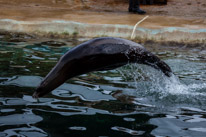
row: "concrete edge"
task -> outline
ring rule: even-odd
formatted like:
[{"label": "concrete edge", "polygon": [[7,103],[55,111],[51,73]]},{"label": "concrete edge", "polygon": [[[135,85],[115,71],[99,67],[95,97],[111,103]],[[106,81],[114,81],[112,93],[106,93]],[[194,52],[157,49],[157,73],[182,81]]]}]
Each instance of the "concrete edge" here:
[{"label": "concrete edge", "polygon": [[[107,36],[127,38],[130,39],[131,34],[133,29],[133,26],[125,25],[121,25],[115,24],[117,25],[109,24],[90,24],[71,21],[60,20],[46,21],[20,21],[9,19],[0,19],[0,30],[4,31],[15,32],[30,33],[34,33],[38,35],[47,34],[53,34],[61,36],[62,35],[74,36],[85,37],[96,37]],[[187,42],[194,41],[205,42],[206,40],[206,28],[204,29],[191,29],[180,27],[170,27],[158,29],[153,29],[138,27],[135,32],[135,39],[141,39],[159,41],[170,41]]]}]

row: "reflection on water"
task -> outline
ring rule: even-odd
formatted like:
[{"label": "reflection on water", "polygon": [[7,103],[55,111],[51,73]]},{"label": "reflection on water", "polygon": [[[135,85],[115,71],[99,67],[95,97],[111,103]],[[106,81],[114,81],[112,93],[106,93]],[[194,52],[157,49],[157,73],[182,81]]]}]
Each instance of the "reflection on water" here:
[{"label": "reflection on water", "polygon": [[204,136],[206,131],[206,98],[206,65],[205,52],[190,49],[186,50],[176,50],[168,48],[163,51],[154,49],[150,49],[167,62],[171,67],[175,75],[170,78],[166,78],[162,73],[147,66],[136,64],[124,66],[115,70],[89,73],[71,79],[48,95],[37,100],[33,99],[31,96],[35,89],[42,79],[56,63],[60,57],[74,45],[71,41],[66,40],[56,41],[48,40],[41,42],[27,42],[23,40],[16,41],[14,37],[12,41],[5,40],[3,34],[0,38],[0,121],[0,137],[17,136],[39,137],[50,136],[132,136]]}]

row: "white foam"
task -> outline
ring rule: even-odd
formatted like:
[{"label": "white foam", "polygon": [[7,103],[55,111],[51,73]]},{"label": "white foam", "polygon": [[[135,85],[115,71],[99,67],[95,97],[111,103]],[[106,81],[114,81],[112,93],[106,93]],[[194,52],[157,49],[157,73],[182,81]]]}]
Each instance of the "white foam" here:
[{"label": "white foam", "polygon": [[206,88],[206,83],[195,84],[191,84],[187,85],[183,83],[180,82],[178,78],[174,75],[173,75],[169,78],[165,77],[164,84],[164,88],[163,86],[164,91],[161,91],[172,95],[191,95],[195,96],[197,95],[206,96],[206,93],[204,93],[196,92],[196,91]]},{"label": "white foam", "polygon": [[[165,76],[161,71],[159,71],[147,66],[138,64],[133,64],[135,65],[130,65],[126,67],[130,69],[125,70],[125,68],[124,68],[119,71],[125,79],[133,77],[132,78],[135,83],[134,85],[137,90],[137,94],[139,95],[145,95],[158,94],[158,96],[160,99],[168,96],[171,95],[182,96],[180,95],[191,96],[198,96],[198,95],[202,96],[206,96],[206,92],[199,92],[200,90],[205,89],[206,89],[206,83],[194,83],[187,85],[181,82],[180,81],[178,77],[174,75],[174,74],[170,77]],[[139,94],[138,93],[140,92],[140,94]]]}]

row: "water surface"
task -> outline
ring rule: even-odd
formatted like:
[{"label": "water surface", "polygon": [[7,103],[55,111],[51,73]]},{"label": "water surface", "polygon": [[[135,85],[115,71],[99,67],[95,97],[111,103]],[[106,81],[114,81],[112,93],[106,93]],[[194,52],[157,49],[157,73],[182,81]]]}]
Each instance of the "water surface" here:
[{"label": "water surface", "polygon": [[37,86],[43,78],[50,70],[64,53],[86,39],[72,40],[38,40],[32,41],[19,39],[11,38],[0,34],[0,134],[1,137],[17,136],[21,137],[68,136],[119,136],[185,136],[194,136],[203,137],[206,133],[206,60],[206,50],[196,47],[189,48],[177,47],[166,47],[156,48],[145,45],[150,51],[152,51],[170,65],[175,75],[170,78],[165,77],[162,73],[147,66],[137,64],[129,65],[110,71],[95,72],[79,76],[71,79],[51,93],[41,98],[37,101],[31,97]]}]

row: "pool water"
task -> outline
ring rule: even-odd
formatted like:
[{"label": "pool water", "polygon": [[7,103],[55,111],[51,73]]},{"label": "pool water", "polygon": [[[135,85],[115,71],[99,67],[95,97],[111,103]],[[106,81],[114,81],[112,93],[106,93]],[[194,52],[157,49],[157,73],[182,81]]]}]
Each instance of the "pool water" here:
[{"label": "pool water", "polygon": [[0,35],[0,137],[8,137],[12,136],[25,137],[37,137],[52,136],[57,137],[70,136],[74,137],[87,136],[91,137],[114,136],[118,137],[125,136],[159,136],[188,136],[204,137],[206,133],[206,50],[201,47],[169,46],[151,46],[149,43],[144,46],[157,55],[171,67],[175,75],[170,78],[165,77],[162,73],[147,66],[136,64],[130,64],[114,70],[88,73],[71,79],[61,86],[47,95],[37,100],[32,98],[33,93],[40,82],[56,63],[62,55],[76,45],[87,39],[57,39],[53,40],[49,39],[33,39],[27,36],[23,39],[5,38],[5,35]]}]

